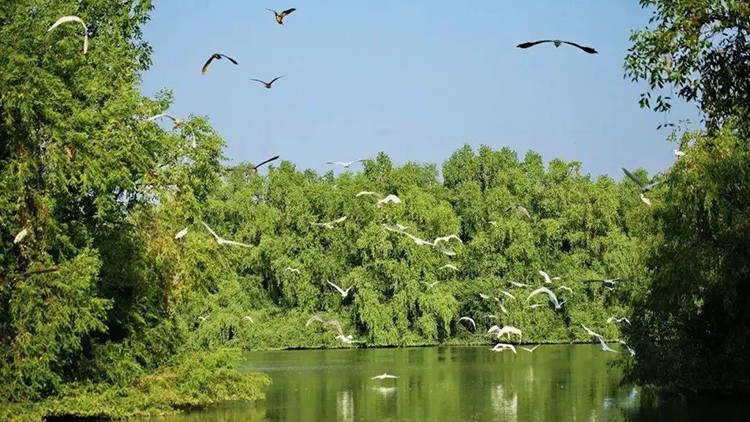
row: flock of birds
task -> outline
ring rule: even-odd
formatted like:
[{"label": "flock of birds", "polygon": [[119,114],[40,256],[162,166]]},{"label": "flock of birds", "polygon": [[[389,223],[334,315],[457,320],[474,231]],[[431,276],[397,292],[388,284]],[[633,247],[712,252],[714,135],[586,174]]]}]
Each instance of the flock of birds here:
[{"label": "flock of birds", "polygon": [[[451,241],[463,243],[456,233],[438,237],[432,240],[425,240],[407,232],[408,227],[399,224],[393,225],[383,224],[384,231],[394,233],[407,237],[419,246],[427,246],[447,256],[455,256],[456,252],[448,247]],[[573,288],[557,284],[561,277],[551,277],[545,272],[540,270],[539,274],[544,278],[544,285],[531,291],[527,298],[527,302],[538,295],[544,294],[555,311],[561,310],[566,301],[560,301],[557,294],[550,287],[573,294]],[[325,327],[333,327],[336,331],[335,339],[346,344],[364,343],[355,339],[352,334],[345,334],[339,321],[316,314],[307,320],[306,327],[316,322]],[[566,44],[577,48],[588,54],[597,54],[596,49],[565,40],[546,39],[518,44],[518,48],[525,49],[544,43],[550,43],[557,47]],[[80,24],[83,29],[83,54],[87,54],[89,41],[86,23],[79,16],[64,16],[59,19],[49,28],[48,32],[65,23],[70,22]],[[375,198],[375,206],[380,207],[387,204],[401,205],[402,200],[394,194],[383,195],[372,191],[363,191],[356,194],[356,197],[370,196]],[[662,182],[646,183],[623,167],[624,174],[638,185],[641,200],[648,205],[652,204],[645,194]],[[523,332],[517,327],[492,325],[486,333],[495,335],[498,340],[507,335],[516,335],[520,344]],[[249,248],[254,246],[220,237],[207,223],[200,222],[213,237],[219,246],[233,246]],[[213,53],[201,68],[201,74],[206,75],[214,62],[225,59],[234,65],[238,65],[238,61],[224,53]],[[499,305],[501,311],[508,314],[502,302],[507,299],[516,300],[516,295],[506,290],[501,290],[503,299],[483,293],[478,293],[482,299],[494,301]],[[188,127],[185,121],[166,113],[162,113],[145,119],[152,122],[162,118],[168,118],[173,122],[174,128]],[[334,220],[326,222],[309,222],[314,226],[331,230],[346,220],[348,216],[342,216]],[[290,8],[279,12],[272,9],[266,9],[273,13],[277,24],[284,25],[284,19],[297,10]],[[606,344],[604,337],[581,324],[587,334],[599,340],[604,351],[618,353]],[[344,299],[350,295],[354,284],[344,288],[330,281],[326,282]],[[612,289],[622,278],[599,280],[583,280],[584,283],[600,282],[608,289]],[[510,350],[516,353],[515,345],[501,342],[496,344],[491,350],[496,352]],[[523,216],[529,218],[530,212],[519,203],[506,208],[506,212],[515,209]],[[271,89],[274,83],[285,76],[281,75],[267,81],[256,79],[250,80],[260,83],[267,89]],[[347,169],[352,165],[366,160],[326,162],[332,165],[339,165]],[[462,316],[456,321],[467,323],[476,331],[477,325],[474,319],[468,316]],[[278,155],[251,167],[250,172],[257,173],[259,167],[278,159]],[[28,229],[24,228],[15,236],[14,243],[20,243],[28,234]],[[531,287],[526,284],[507,280],[510,288],[521,289]],[[606,322],[631,323],[626,317],[609,317]],[[189,234],[187,226],[174,236],[177,241]],[[438,269],[459,271],[454,264],[445,264]],[[285,271],[297,274],[302,274],[299,269],[286,266]],[[388,379],[397,377],[386,373],[372,379]],[[520,347],[531,354],[539,345],[532,347]],[[428,289],[434,288],[440,281],[430,283],[424,282]],[[528,305],[533,309],[544,306],[544,302]],[[621,341],[631,355],[635,356],[634,350]],[[681,151],[673,150],[678,159],[685,154]],[[252,316],[244,316],[249,322],[254,323]],[[205,321],[208,317],[201,315],[199,322]],[[484,315],[490,318],[497,318],[497,315]],[[493,220],[489,224],[496,224]]]}]

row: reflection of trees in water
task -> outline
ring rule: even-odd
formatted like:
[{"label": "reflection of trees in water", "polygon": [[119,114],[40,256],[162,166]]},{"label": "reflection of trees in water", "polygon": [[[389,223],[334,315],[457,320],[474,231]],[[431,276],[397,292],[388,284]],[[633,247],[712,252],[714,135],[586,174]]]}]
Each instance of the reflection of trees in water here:
[{"label": "reflection of trees in water", "polygon": [[348,422],[354,420],[354,403],[352,398],[352,394],[351,390],[343,390],[338,392],[337,397],[337,408],[338,412],[339,420]]},{"label": "reflection of trees in water", "polygon": [[502,416],[504,420],[517,420],[518,395],[514,392],[511,397],[509,393],[507,396],[502,385],[497,385],[490,390],[491,402],[495,415],[499,417]]}]

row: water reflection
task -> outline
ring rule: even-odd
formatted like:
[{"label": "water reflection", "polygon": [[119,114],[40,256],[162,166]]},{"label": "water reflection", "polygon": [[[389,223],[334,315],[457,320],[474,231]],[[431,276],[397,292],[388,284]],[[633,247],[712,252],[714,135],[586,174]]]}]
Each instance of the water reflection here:
[{"label": "water reflection", "polygon": [[[365,349],[253,352],[247,355],[246,369],[268,373],[274,382],[266,391],[266,400],[255,403],[230,404],[191,414],[159,418],[159,422],[290,421],[654,421],[701,420],[694,415],[719,416],[718,420],[742,420],[750,406],[712,408],[689,410],[684,405],[650,410],[642,407],[640,389],[631,386],[619,387],[620,372],[607,364],[617,356],[601,351],[599,345],[550,345],[540,347],[533,353],[492,353],[485,347],[457,347],[390,349]],[[398,379],[370,380],[371,377],[386,372],[397,375]]]}]

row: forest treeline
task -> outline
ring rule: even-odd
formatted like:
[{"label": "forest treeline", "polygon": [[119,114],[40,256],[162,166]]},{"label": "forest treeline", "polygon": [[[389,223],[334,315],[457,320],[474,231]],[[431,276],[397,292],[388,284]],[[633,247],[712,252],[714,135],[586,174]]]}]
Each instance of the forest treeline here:
[{"label": "forest treeline", "polygon": [[[151,50],[140,34],[152,6],[149,1],[88,0],[84,6],[92,42],[84,56],[74,26],[47,33],[49,24],[73,8],[73,1],[42,7],[32,0],[3,3],[0,19],[0,153],[0,418],[38,419],[46,415],[121,416],[170,412],[225,400],[258,400],[268,377],[239,370],[235,365],[242,352],[259,348],[345,347],[330,326],[305,323],[314,314],[339,320],[344,333],[371,346],[491,342],[485,331],[493,324],[521,327],[524,342],[590,341],[581,323],[611,339],[626,338],[638,351],[637,359],[622,357],[631,379],[675,391],[748,392],[747,332],[750,220],[748,216],[750,168],[744,103],[713,81],[725,73],[702,80],[675,79],[690,101],[690,86],[704,86],[708,130],[680,134],[680,148],[687,154],[656,176],[634,171],[640,179],[663,182],[648,193],[652,206],[645,205],[633,180],[581,174],[581,162],[552,159],[545,164],[540,154],[486,146],[460,148],[441,165],[410,162],[396,166],[384,152],[363,162],[361,170],[319,174],[282,159],[257,174],[250,164],[225,165],[224,142],[203,116],[192,116],[177,128],[146,120],[169,109],[173,98],[167,90],[150,99],[139,93],[140,74],[149,67]],[[663,38],[634,35],[634,47],[627,63],[635,80],[661,69],[638,67],[680,46],[657,45]],[[530,290],[545,284],[539,270],[559,278],[551,287],[565,305],[556,310],[543,295],[527,300]],[[428,240],[452,234],[459,236],[436,247],[421,245],[392,228],[401,225],[407,233]],[[723,63],[739,75],[743,60],[710,58],[705,75]],[[375,195],[356,195],[363,190],[399,196],[401,203],[377,204]],[[220,236],[252,247],[217,244],[206,225]],[[606,322],[609,317],[631,316],[632,326]],[[582,280],[626,278],[614,286]],[[344,299],[327,281],[352,290]],[[473,317],[478,328],[457,321],[462,316]],[[741,7],[730,16],[746,19],[750,14]],[[345,218],[328,228],[313,224]],[[733,40],[739,58],[744,44]],[[688,44],[688,54],[704,54]]]}]

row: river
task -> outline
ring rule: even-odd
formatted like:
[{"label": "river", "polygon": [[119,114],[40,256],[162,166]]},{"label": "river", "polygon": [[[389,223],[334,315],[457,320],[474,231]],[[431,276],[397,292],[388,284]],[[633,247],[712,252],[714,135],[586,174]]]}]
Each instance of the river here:
[{"label": "river", "polygon": [[[687,404],[650,408],[641,405],[641,390],[633,386],[618,386],[622,370],[610,364],[621,355],[602,351],[599,345],[542,345],[531,353],[524,350],[493,352],[487,347],[444,347],[369,349],[266,351],[247,353],[246,370],[268,373],[274,383],[266,389],[266,399],[255,403],[231,403],[188,414],[141,420],[172,422],[284,421],[445,421],[452,422],[475,421],[657,421],[744,420],[750,409],[748,405]],[[370,379],[385,372],[399,377],[394,379]]]}]

